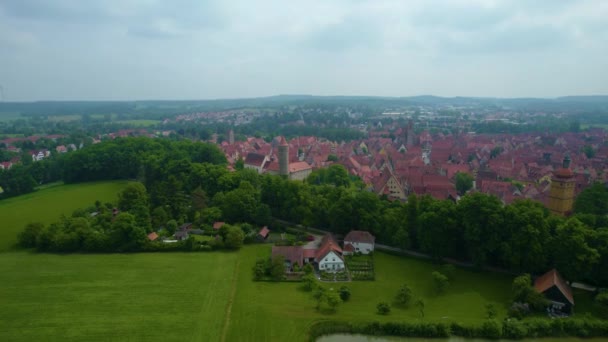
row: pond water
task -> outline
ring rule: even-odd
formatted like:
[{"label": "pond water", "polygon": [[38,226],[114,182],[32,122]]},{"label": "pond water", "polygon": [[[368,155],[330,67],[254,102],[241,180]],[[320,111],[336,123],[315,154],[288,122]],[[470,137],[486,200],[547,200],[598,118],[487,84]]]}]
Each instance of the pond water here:
[{"label": "pond water", "polygon": [[[321,337],[316,342],[485,342],[489,341],[496,342],[513,342],[513,340],[496,340],[474,339],[469,339],[458,337],[453,337],[445,339],[412,338],[400,337],[383,337],[359,335],[339,334],[334,334]],[[583,339],[577,338],[545,338],[543,339],[524,339],[518,341],[531,342],[548,342],[552,341],[563,342],[593,342],[608,341],[608,339],[604,338]]]}]

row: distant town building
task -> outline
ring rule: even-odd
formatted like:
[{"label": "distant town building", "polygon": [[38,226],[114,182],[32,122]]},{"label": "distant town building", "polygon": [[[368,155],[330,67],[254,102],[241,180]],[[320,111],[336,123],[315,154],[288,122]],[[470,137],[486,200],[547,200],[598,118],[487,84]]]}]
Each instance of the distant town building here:
[{"label": "distant town building", "polygon": [[575,181],[575,175],[570,169],[570,159],[567,155],[564,160],[561,168],[554,172],[551,183],[549,198],[549,209],[554,213],[564,216],[570,214],[572,211],[574,199]]}]

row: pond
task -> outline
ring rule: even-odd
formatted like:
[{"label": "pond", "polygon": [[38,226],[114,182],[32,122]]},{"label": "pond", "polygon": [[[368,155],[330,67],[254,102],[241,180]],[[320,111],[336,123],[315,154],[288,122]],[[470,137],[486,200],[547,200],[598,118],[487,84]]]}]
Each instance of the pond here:
[{"label": "pond", "polygon": [[[317,342],[485,342],[489,341],[498,342],[511,342],[514,340],[495,340],[473,339],[469,339],[458,337],[452,337],[445,339],[414,338],[400,337],[384,337],[360,335],[340,334],[336,334],[332,335],[328,335],[317,339]],[[542,339],[527,339],[519,340],[517,341],[532,342],[548,342],[552,341],[565,342],[594,342],[607,341],[608,339],[604,338],[583,339],[579,338],[546,338]]]}]

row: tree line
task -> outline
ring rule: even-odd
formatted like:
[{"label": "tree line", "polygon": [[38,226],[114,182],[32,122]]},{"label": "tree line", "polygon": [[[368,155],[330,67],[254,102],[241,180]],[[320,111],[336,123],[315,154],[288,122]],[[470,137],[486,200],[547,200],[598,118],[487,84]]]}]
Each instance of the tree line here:
[{"label": "tree line", "polygon": [[322,228],[341,236],[351,230],[367,230],[377,237],[378,243],[424,252],[436,259],[451,258],[470,262],[478,266],[495,266],[519,273],[537,274],[555,267],[570,281],[584,281],[599,285],[608,285],[608,226],[606,222],[606,208],[587,205],[590,195],[607,194],[604,185],[595,185],[580,195],[575,206],[577,214],[569,218],[552,215],[541,203],[522,199],[506,206],[496,197],[479,193],[466,194],[457,202],[433,199],[429,196],[410,196],[407,203],[392,201],[366,190],[360,181],[351,179],[340,164],[315,172],[307,182],[290,181],[279,176],[259,175],[253,170],[245,169],[232,172],[228,170],[224,156],[216,146],[200,143],[139,138],[127,138],[101,143],[66,155],[57,162],[58,171],[66,183],[110,179],[137,179],[145,186],[149,201],[140,211],[147,213],[151,230],[156,230],[172,219],[179,224],[186,222],[202,227],[220,220],[233,224],[246,223],[256,226],[270,225],[271,229],[280,230],[282,225],[274,222],[275,218],[295,223]]}]

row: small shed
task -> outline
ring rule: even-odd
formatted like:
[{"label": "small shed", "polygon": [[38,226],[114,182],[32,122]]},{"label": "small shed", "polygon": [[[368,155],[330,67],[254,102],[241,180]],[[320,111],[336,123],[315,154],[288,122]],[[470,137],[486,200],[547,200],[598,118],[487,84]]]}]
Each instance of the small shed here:
[{"label": "small shed", "polygon": [[185,240],[189,238],[189,236],[188,232],[184,230],[185,231],[178,231],[174,234],[174,238],[179,241]]},{"label": "small shed", "polygon": [[218,230],[226,223],[224,222],[214,222],[213,227],[214,230]]},{"label": "small shed", "polygon": [[258,241],[262,242],[266,240],[269,235],[270,231],[267,227],[268,226],[264,226],[259,232],[256,237]]},{"label": "small shed", "polygon": [[535,280],[534,285],[535,288],[538,292],[543,294],[547,299],[551,301],[551,305],[550,309],[565,313],[572,313],[574,302],[571,288],[561,276],[556,269],[553,269],[542,275]]},{"label": "small shed", "polygon": [[154,241],[158,239],[159,236],[158,235],[156,232],[153,232],[147,235],[147,236],[150,241]]}]

